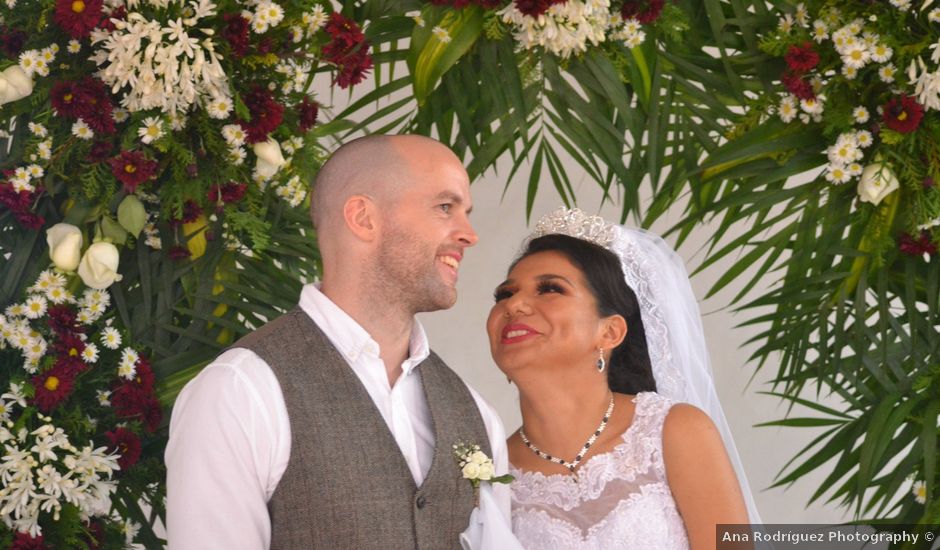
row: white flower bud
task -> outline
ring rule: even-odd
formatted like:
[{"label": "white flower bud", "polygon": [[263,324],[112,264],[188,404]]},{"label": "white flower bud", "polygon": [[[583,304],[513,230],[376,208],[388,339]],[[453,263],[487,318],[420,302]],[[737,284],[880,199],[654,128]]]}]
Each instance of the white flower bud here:
[{"label": "white flower bud", "polygon": [[122,278],[117,271],[119,260],[119,251],[113,244],[105,242],[96,242],[89,247],[82,258],[78,268],[78,273],[84,283],[89,287],[97,289],[104,289]]},{"label": "white flower bud", "polygon": [[876,161],[866,167],[862,173],[857,189],[861,201],[877,205],[887,196],[899,188],[899,183],[897,177],[891,169],[882,161],[876,158]]},{"label": "white flower bud", "polygon": [[286,162],[281,152],[280,144],[271,137],[267,141],[257,143],[253,145],[253,150],[257,158],[256,171],[259,175],[267,179],[273,176]]},{"label": "white flower bud", "polygon": [[480,472],[480,466],[472,462],[469,462],[463,467],[462,472],[463,478],[468,479],[477,479]]},{"label": "white flower bud", "polygon": [[47,229],[47,241],[49,248],[49,254],[52,261],[57,268],[67,271],[73,271],[78,267],[81,257],[81,250],[83,242],[81,230],[76,226],[65,223],[59,223]]},{"label": "white flower bud", "polygon": [[28,96],[32,93],[34,84],[32,78],[18,65],[12,65],[0,73],[0,105],[24,98]]}]

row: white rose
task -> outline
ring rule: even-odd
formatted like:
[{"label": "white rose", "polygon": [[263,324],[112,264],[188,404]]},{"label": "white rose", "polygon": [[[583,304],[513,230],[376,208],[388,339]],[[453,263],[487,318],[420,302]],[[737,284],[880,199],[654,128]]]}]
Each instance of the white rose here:
[{"label": "white rose", "polygon": [[471,454],[468,461],[480,465],[481,465],[489,461],[489,459],[486,454],[481,451],[476,451]]},{"label": "white rose", "polygon": [[463,467],[462,472],[464,478],[474,480],[472,479],[477,479],[480,472],[480,466],[472,462],[469,462]]},{"label": "white rose", "polygon": [[491,462],[486,462],[488,463],[481,464],[479,468],[478,479],[485,481],[487,481],[491,479],[495,473],[493,465]]},{"label": "white rose", "polygon": [[877,205],[887,196],[899,188],[899,183],[897,177],[891,169],[883,162],[876,158],[876,162],[869,165],[863,170],[857,189],[857,192],[861,201],[870,203]]},{"label": "white rose", "polygon": [[285,164],[285,160],[282,154],[280,146],[276,140],[270,138],[266,141],[257,143],[253,145],[253,150],[257,158],[255,169],[257,173],[266,179],[271,177]]},{"label": "white rose", "polygon": [[84,283],[91,288],[104,289],[116,281],[121,280],[122,276],[117,271],[119,260],[119,253],[117,247],[110,243],[104,242],[96,242],[91,245],[85,253],[78,267],[78,273]]},{"label": "white rose", "polygon": [[73,271],[78,267],[81,257],[81,250],[83,242],[81,230],[76,226],[65,223],[59,223],[47,229],[47,241],[49,248],[49,254],[52,261],[57,268],[67,271]]},{"label": "white rose", "polygon": [[0,105],[21,99],[27,97],[32,93],[34,84],[32,78],[18,65],[12,65],[0,73]]}]

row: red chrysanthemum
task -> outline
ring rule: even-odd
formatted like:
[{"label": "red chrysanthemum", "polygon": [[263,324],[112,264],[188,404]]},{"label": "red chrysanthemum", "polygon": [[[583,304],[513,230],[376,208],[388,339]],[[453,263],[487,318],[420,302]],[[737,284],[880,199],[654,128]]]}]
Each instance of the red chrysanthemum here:
[{"label": "red chrysanthemum", "polygon": [[142,152],[136,151],[122,151],[119,155],[111,159],[109,162],[112,168],[112,174],[124,185],[124,190],[128,193],[133,193],[139,185],[150,179],[156,172],[158,166],[158,162],[148,159]]},{"label": "red chrysanthemum", "polygon": [[281,104],[274,100],[273,96],[267,89],[256,85],[250,92],[243,97],[244,103],[248,108],[251,115],[250,121],[239,121],[246,134],[246,141],[251,144],[266,141],[269,134],[275,130],[281,122],[284,108]]},{"label": "red chrysanthemum", "polygon": [[514,0],[515,5],[518,10],[524,14],[534,18],[537,18],[546,12],[553,5],[565,2],[567,0]]},{"label": "red chrysanthemum", "polygon": [[793,95],[800,99],[812,99],[816,97],[814,90],[810,82],[804,79],[799,75],[787,72],[782,75],[781,80],[786,90]]},{"label": "red chrysanthemum", "polygon": [[126,471],[131,467],[138,462],[141,454],[141,442],[139,437],[133,431],[119,427],[112,431],[106,432],[105,436],[109,439],[109,449],[119,453],[118,463],[122,471]]},{"label": "red chrysanthemum", "polygon": [[804,42],[801,46],[791,45],[788,49],[784,57],[787,64],[791,71],[798,74],[804,73],[814,68],[818,64],[820,59],[819,55],[815,50],[811,42]]},{"label": "red chrysanthemum", "polygon": [[147,400],[142,414],[145,432],[153,433],[160,427],[162,420],[162,407],[159,401],[154,397]]},{"label": "red chrysanthemum", "polygon": [[661,14],[664,4],[664,0],[644,0],[636,1],[626,0],[621,8],[621,16],[625,19],[633,18],[643,24],[648,24],[657,20]]},{"label": "red chrysanthemum", "polygon": [[937,252],[937,245],[931,239],[929,231],[922,231],[917,239],[907,233],[902,234],[898,241],[898,247],[900,251],[910,256],[919,257],[924,254],[935,255]]},{"label": "red chrysanthemum", "polygon": [[84,332],[84,328],[76,322],[77,318],[77,314],[73,308],[66,304],[59,304],[49,306],[47,313],[49,327],[58,334],[71,334]]},{"label": "red chrysanthemum", "polygon": [[111,157],[113,150],[113,144],[108,141],[95,141],[92,145],[88,153],[87,158],[90,162],[95,163],[103,161]]},{"label": "red chrysanthemum", "polygon": [[302,132],[306,132],[315,125],[318,115],[319,106],[317,102],[311,101],[305,97],[298,107],[298,111],[299,127]]},{"label": "red chrysanthemum", "polygon": [[223,14],[223,20],[225,24],[221,34],[224,40],[228,42],[233,54],[236,59],[247,55],[249,46],[249,21],[239,14],[233,13]]},{"label": "red chrysanthemum", "polygon": [[342,89],[357,84],[363,80],[368,70],[372,69],[372,58],[369,52],[370,45],[356,22],[345,17],[335,11],[330,17],[325,29],[331,37],[331,41],[323,48],[322,52],[325,60],[336,65],[339,69],[335,81]]},{"label": "red chrysanthemum", "polygon": [[203,212],[203,210],[197,203],[192,200],[186,200],[183,205],[180,217],[170,219],[170,225],[177,226],[186,223],[190,223],[196,221]]},{"label": "red chrysanthemum", "polygon": [[889,128],[900,133],[911,133],[917,129],[923,116],[924,112],[923,106],[918,103],[914,97],[905,95],[893,98],[886,103],[883,107],[883,121]]},{"label": "red chrysanthemum", "polygon": [[211,186],[208,192],[207,198],[209,202],[215,204],[221,202],[227,204],[240,201],[245,195],[247,191],[247,184],[241,183],[230,182],[223,184],[215,184]]},{"label": "red chrysanthemum", "polygon": [[53,344],[53,348],[60,357],[65,358],[73,358],[77,360],[81,363],[80,357],[86,346],[85,344],[77,335],[69,333],[61,333]]},{"label": "red chrysanthemum", "polygon": [[46,413],[50,412],[58,405],[68,398],[72,391],[74,383],[74,371],[70,369],[57,364],[50,369],[33,377],[31,381],[35,390],[33,401],[38,408]]},{"label": "red chrysanthemum", "polygon": [[68,35],[75,39],[81,39],[89,36],[91,32],[102,20],[102,0],[56,0],[54,20]]},{"label": "red chrysanthemum", "polygon": [[50,90],[50,101],[57,114],[69,118],[75,119],[82,118],[96,133],[109,134],[115,132],[115,124],[112,117],[113,105],[108,94],[108,88],[99,80],[92,77],[87,77],[79,81],[57,81]]},{"label": "red chrysanthemum", "polygon": [[48,547],[44,543],[44,537],[40,535],[33,537],[28,533],[21,532],[17,531],[14,535],[13,541],[10,547],[10,550],[48,550]]}]

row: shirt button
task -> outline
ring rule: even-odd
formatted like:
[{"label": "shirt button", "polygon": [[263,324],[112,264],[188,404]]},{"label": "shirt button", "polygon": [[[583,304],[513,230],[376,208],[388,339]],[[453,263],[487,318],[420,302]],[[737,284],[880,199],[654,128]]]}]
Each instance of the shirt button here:
[{"label": "shirt button", "polygon": [[427,505],[427,501],[426,497],[422,495],[423,496],[419,496],[416,500],[416,504],[417,508],[422,509]]}]

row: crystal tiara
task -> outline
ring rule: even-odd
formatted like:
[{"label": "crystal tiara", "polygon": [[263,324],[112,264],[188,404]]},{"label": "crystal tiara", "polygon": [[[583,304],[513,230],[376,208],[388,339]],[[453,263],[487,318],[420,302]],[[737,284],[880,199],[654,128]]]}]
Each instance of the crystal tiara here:
[{"label": "crystal tiara", "polygon": [[600,216],[589,216],[579,209],[569,209],[562,207],[542,217],[537,223],[536,228],[531,238],[535,238],[550,234],[563,234],[590,242],[609,249],[615,237],[615,225],[607,222]]}]

